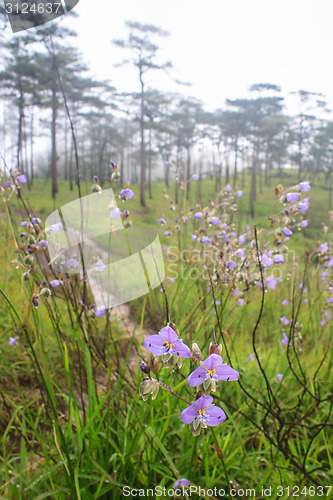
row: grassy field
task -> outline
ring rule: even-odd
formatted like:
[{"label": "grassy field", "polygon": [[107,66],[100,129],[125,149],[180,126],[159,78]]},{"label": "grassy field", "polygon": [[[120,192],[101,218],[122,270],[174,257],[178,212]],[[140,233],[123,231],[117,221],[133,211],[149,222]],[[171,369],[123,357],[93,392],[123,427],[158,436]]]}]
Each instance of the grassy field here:
[{"label": "grassy field", "polygon": [[[333,464],[328,445],[332,440],[332,356],[331,281],[329,259],[333,254],[329,228],[328,195],[323,178],[311,183],[309,209],[302,217],[310,222],[300,232],[297,225],[284,253],[285,263],[264,269],[258,266],[257,257],[272,249],[274,255],[279,252],[274,239],[283,220],[282,207],[274,193],[275,186],[282,183],[285,189],[296,184],[296,179],[287,171],[284,179],[274,178],[271,185],[258,194],[253,221],[249,215],[249,177],[245,176],[244,194],[238,201],[237,213],[224,206],[225,192],[218,203],[213,180],[192,181],[189,200],[180,191],[179,206],[174,204],[174,185],[167,192],[170,198],[164,198],[162,182],[153,185],[153,197],[144,209],[139,205],[138,186],[131,186],[135,194],[134,200],[118,201],[119,209],[129,209],[133,227],[147,226],[158,231],[164,251],[166,275],[163,285],[131,303],[131,334],[125,331],[119,318],[94,314],[93,297],[78,276],[60,276],[64,284],[54,289],[48,285],[56,276],[37,267],[35,257],[27,254],[28,239],[18,237],[23,228],[18,225],[28,217],[21,202],[14,194],[7,206],[0,204],[0,335],[1,341],[0,374],[0,423],[1,435],[0,492],[2,498],[33,499],[49,498],[114,499],[137,496],[171,498],[174,482],[184,477],[192,484],[191,498],[268,498],[288,498],[298,494],[302,498],[333,498],[331,490]],[[149,376],[161,382],[156,399],[142,400],[148,377],[139,370],[139,363],[147,363],[150,353],[143,345],[143,338],[162,329],[168,320],[176,325],[181,339],[190,347],[195,342],[200,348],[204,360],[208,357],[211,343],[221,344],[223,361],[239,372],[239,381],[218,382],[213,403],[224,410],[227,419],[222,425],[206,427],[196,438],[181,418],[181,412],[196,399],[196,389],[187,385],[187,376],[200,365],[192,359],[184,359],[181,367],[153,369]],[[77,198],[62,181],[56,203],[50,198],[50,184],[37,179],[30,192],[23,186],[22,194],[30,214],[45,220],[52,211]],[[206,220],[195,220],[193,214],[206,208],[228,224],[231,247],[222,246],[220,233]],[[209,254],[209,248],[198,240],[207,234],[215,247],[224,250],[217,263]],[[239,236],[247,232],[245,247],[248,261],[235,258]],[[91,194],[91,182],[83,185],[83,194]],[[238,261],[235,270],[226,265],[232,258]],[[277,284],[269,288],[266,284],[272,274]],[[324,242],[328,242],[328,251],[317,251]],[[279,218],[280,222],[273,226],[267,217]],[[255,223],[258,233],[257,242],[252,234]],[[21,279],[29,268],[29,280]],[[163,226],[157,222],[160,217],[166,219]],[[10,336],[15,339],[15,345],[9,345]],[[112,186],[117,196],[121,188]],[[188,498],[186,491],[177,497]]]}]

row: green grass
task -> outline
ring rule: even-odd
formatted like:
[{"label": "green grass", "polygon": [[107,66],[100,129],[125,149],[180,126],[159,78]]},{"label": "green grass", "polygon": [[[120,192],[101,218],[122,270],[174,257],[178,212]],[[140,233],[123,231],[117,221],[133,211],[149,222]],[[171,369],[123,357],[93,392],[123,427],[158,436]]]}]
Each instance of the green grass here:
[{"label": "green grass", "polygon": [[[333,466],[329,451],[331,428],[327,426],[314,436],[329,414],[332,374],[331,328],[322,326],[322,299],[328,295],[323,289],[317,260],[312,259],[306,280],[308,304],[302,302],[298,322],[302,324],[298,365],[295,353],[291,350],[292,366],[288,361],[282,340],[280,316],[291,317],[291,302],[296,305],[301,300],[299,285],[302,281],[305,249],[315,250],[318,240],[327,241],[320,222],[328,223],[327,194],[320,180],[309,192],[311,207],[307,215],[309,227],[289,240],[299,263],[297,267],[292,266],[293,260],[282,266],[283,274],[290,276],[277,289],[266,292],[264,310],[256,335],[256,349],[277,403],[274,414],[265,415],[261,407],[267,403],[267,383],[258,363],[248,358],[253,351],[253,329],[258,317],[261,297],[260,290],[252,286],[245,307],[236,307],[237,297],[229,296],[229,287],[214,283],[215,299],[221,301],[215,308],[209,280],[191,278],[193,265],[177,262],[173,267],[166,257],[167,276],[177,275],[175,282],[165,281],[166,296],[158,289],[130,304],[133,314],[132,337],[126,337],[120,321],[95,318],[79,306],[78,297],[82,297],[83,287],[75,276],[49,299],[41,298],[38,310],[30,303],[44,277],[38,268],[27,283],[22,282],[22,266],[12,263],[19,255],[10,226],[11,219],[17,234],[19,221],[27,219],[19,200],[13,198],[9,204],[10,214],[0,207],[0,237],[3,251],[0,255],[0,336],[1,340],[0,369],[1,394],[0,407],[1,436],[0,493],[3,498],[32,499],[52,498],[121,499],[123,486],[137,488],[172,487],[175,480],[184,477],[202,488],[223,488],[228,493],[228,479],[241,488],[256,488],[256,498],[261,498],[261,486],[272,487],[276,494],[277,486],[309,488],[314,483],[294,465],[305,463],[305,469],[322,486],[331,484]],[[166,323],[166,297],[171,319],[177,326],[184,343],[198,343],[206,359],[214,328],[220,343],[219,323],[224,333],[223,358],[239,372],[241,384],[250,397],[234,382],[219,383],[215,403],[223,408],[229,418],[223,425],[206,430],[198,437],[193,437],[189,427],[181,422],[180,415],[186,404],[161,387],[155,400],[141,401],[138,388],[144,375],[131,364],[131,347],[136,346],[138,362],[149,358],[139,339],[142,325],[158,332]],[[117,205],[130,209],[133,226],[148,226],[158,231],[163,245],[172,245],[178,255],[192,235],[192,226],[178,233],[174,231],[174,220],[182,215],[169,209],[170,201],[163,198],[163,183],[153,185],[153,197],[144,209],[139,206],[138,186],[131,186],[136,195],[134,199]],[[246,175],[244,193],[235,224],[241,234],[247,224],[265,228],[271,240],[268,216],[275,216],[281,209],[275,198],[273,186],[264,188],[255,205],[255,222],[249,218],[248,189],[250,178]],[[23,190],[34,213],[44,219],[54,210],[78,196],[60,181],[60,192],[55,205],[49,196],[50,184],[37,179],[31,191]],[[182,369],[160,369],[159,378],[191,403],[196,392],[187,386],[186,378],[196,365],[185,359]],[[216,198],[213,181],[208,179],[199,184],[192,183],[189,201],[180,192],[180,207],[185,213],[199,201],[202,209]],[[305,394],[291,371],[291,365],[299,378],[306,376]],[[295,178],[288,173],[283,187],[296,183]],[[317,404],[310,394],[320,390],[321,403]],[[20,338],[16,346],[8,346],[9,336]],[[158,227],[157,221],[161,216],[169,221],[166,226]],[[297,423],[302,415],[304,425],[289,426],[288,422]],[[90,194],[90,183],[83,186],[83,193]],[[125,339],[125,351],[119,348],[119,339]],[[170,225],[171,238],[162,235]],[[302,402],[297,413],[293,410],[301,398]],[[287,307],[280,304],[285,297],[290,303]],[[276,379],[277,373],[283,373],[282,383]],[[170,186],[169,195],[173,199],[174,186]],[[213,444],[223,452],[220,458]],[[274,444],[281,439],[280,451]],[[281,449],[288,450],[289,460]]]}]

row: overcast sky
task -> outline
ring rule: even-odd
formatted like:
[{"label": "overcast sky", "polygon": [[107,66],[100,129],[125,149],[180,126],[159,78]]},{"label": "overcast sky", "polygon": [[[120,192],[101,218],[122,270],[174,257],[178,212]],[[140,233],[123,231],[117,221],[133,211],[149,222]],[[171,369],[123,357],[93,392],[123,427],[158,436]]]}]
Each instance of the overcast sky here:
[{"label": "overcast sky", "polygon": [[125,21],[130,20],[154,24],[170,32],[170,36],[159,40],[161,61],[171,60],[174,66],[172,73],[175,79],[192,82],[192,88],[175,86],[170,78],[152,73],[148,75],[148,84],[165,90],[173,90],[188,93],[200,99],[212,110],[223,106],[225,99],[246,96],[248,87],[253,83],[268,82],[280,85],[284,94],[294,90],[302,89],[324,93],[333,109],[332,59],[333,37],[333,0],[327,0],[225,0],[208,0],[204,2],[195,0],[124,0],[120,1],[100,0],[81,0],[76,8],[79,18],[67,22],[80,34],[76,42],[84,53],[86,60],[95,76],[112,81],[119,91],[129,91],[138,90],[137,74],[121,68],[114,68],[114,64],[121,61],[126,54],[110,43],[112,39],[126,37]]}]

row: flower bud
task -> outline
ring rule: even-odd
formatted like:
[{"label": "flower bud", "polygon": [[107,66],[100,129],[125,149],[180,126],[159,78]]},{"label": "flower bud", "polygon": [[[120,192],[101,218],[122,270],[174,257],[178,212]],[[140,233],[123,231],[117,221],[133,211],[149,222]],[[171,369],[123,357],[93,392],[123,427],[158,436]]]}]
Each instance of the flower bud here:
[{"label": "flower bud", "polygon": [[101,192],[102,190],[101,186],[97,185],[99,184],[94,184],[92,187],[92,192],[94,193]]},{"label": "flower bud", "polygon": [[30,255],[26,255],[24,259],[24,263],[27,265],[32,265],[34,262],[34,260],[32,256]]},{"label": "flower bud", "polygon": [[118,181],[120,178],[120,173],[117,171],[116,171],[112,173],[111,178],[112,181]]},{"label": "flower bud", "polygon": [[200,349],[196,343],[193,343],[191,347],[191,351],[193,356],[196,360],[201,362],[203,361],[203,357]]},{"label": "flower bud", "polygon": [[30,271],[29,271],[25,273],[24,273],[22,277],[23,281],[29,281],[30,277]]},{"label": "flower bud", "polygon": [[150,369],[148,365],[142,362],[140,365],[140,368],[142,372],[148,375],[150,374]]},{"label": "flower bud", "polygon": [[209,351],[209,355],[214,354],[220,355],[221,357],[222,349],[222,344],[210,343]]},{"label": "flower bud", "polygon": [[170,322],[168,322],[167,326],[171,327],[177,334],[178,336],[180,335],[178,329],[174,323]]},{"label": "flower bud", "polygon": [[160,368],[160,364],[156,357],[154,356],[153,356],[149,359],[148,364],[148,365],[151,371],[155,374],[157,374]]},{"label": "flower bud", "polygon": [[43,288],[40,293],[41,298],[42,297],[49,298],[51,295],[51,291],[47,288]]},{"label": "flower bud", "polygon": [[132,226],[132,221],[128,220],[125,220],[124,224],[124,228],[127,229],[131,228]]},{"label": "flower bud", "polygon": [[146,401],[151,393],[152,397],[153,401],[156,397],[159,389],[159,383],[154,379],[145,378],[147,379],[143,379],[140,385],[139,391],[142,398],[145,402]]}]

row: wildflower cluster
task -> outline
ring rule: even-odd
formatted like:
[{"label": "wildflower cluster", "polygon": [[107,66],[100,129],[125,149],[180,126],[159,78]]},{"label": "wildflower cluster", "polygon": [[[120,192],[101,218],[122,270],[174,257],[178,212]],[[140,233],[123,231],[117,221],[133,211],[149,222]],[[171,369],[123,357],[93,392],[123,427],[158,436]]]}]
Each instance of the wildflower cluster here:
[{"label": "wildflower cluster", "polygon": [[[301,197],[310,190],[310,181],[306,181],[286,190],[280,184],[275,190],[276,198],[283,207],[275,217],[269,217],[270,225],[265,237],[264,229],[258,233],[259,249],[252,230],[247,224],[246,229],[239,233],[237,219],[237,204],[243,195],[242,191],[227,185],[220,191],[217,201],[210,201],[208,205],[204,207],[199,204],[185,212],[181,211],[178,215],[173,224],[167,223],[165,215],[159,219],[158,223],[168,228],[164,232],[165,237],[179,232],[183,225],[184,232],[191,234],[190,243],[186,248],[165,246],[166,260],[170,262],[169,269],[176,277],[180,267],[172,264],[179,259],[192,269],[188,276],[194,279],[203,278],[209,287],[211,281],[223,287],[227,286],[231,288],[230,295],[236,297],[235,305],[239,307],[244,306],[250,298],[246,297],[250,291],[262,286],[261,276],[258,260],[259,251],[260,266],[265,278],[265,289],[275,290],[278,282],[282,281],[279,267],[288,261],[289,253],[288,242],[295,232],[307,227],[308,220],[304,218],[309,206],[309,197]],[[164,197],[170,201],[170,209],[174,212],[175,206],[164,191]]]},{"label": "wildflower cluster", "polygon": [[[145,339],[144,346],[154,355],[149,359],[148,364],[142,363],[140,366],[142,371],[149,376],[142,380],[140,387],[141,398],[146,401],[150,394],[155,399],[161,386],[190,405],[181,412],[181,419],[183,423],[190,424],[193,435],[198,436],[202,428],[219,425],[227,419],[223,410],[213,404],[213,397],[209,394],[216,391],[216,385],[218,381],[236,381],[239,377],[238,372],[223,362],[221,355],[222,346],[215,343],[210,345],[209,355],[204,361],[198,345],[194,343],[190,350],[179,337],[179,332],[174,324],[170,323],[159,332]],[[177,364],[181,369],[182,365],[182,358],[191,358],[199,366],[188,376],[187,381],[188,387],[197,387],[196,400],[191,404],[173,392],[169,386],[159,380],[158,375],[160,365],[155,356],[162,356],[162,362],[166,368],[171,368]],[[150,372],[156,373],[156,380],[150,376]]]}]

